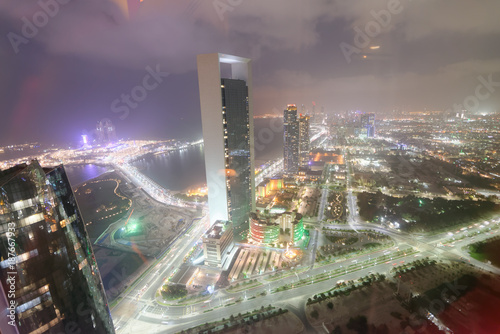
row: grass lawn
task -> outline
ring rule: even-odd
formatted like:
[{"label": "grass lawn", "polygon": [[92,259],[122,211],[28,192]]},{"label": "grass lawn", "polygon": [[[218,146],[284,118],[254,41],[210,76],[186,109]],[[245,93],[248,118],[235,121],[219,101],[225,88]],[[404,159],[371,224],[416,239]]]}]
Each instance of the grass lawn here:
[{"label": "grass lawn", "polygon": [[491,261],[492,264],[500,268],[500,240],[493,240],[479,245],[476,247],[469,247],[469,254],[475,259],[481,261]]}]

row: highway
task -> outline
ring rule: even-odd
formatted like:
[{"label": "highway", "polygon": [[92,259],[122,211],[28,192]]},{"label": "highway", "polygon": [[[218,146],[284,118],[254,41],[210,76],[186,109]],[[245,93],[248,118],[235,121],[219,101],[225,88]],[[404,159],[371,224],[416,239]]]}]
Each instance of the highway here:
[{"label": "highway", "polygon": [[157,201],[164,204],[177,206],[184,207],[195,207],[194,203],[188,203],[180,200],[171,195],[169,191],[164,189],[155,182],[146,176],[140,173],[136,168],[129,164],[125,163],[121,164],[115,163],[113,165],[115,169],[118,169],[124,174],[137,186],[141,188],[150,196]]},{"label": "highway", "polygon": [[[224,317],[228,318],[231,314],[243,313],[270,304],[277,307],[290,308],[303,312],[305,301],[313,295],[329,289],[339,280],[355,280],[370,273],[387,273],[396,265],[427,256],[437,259],[447,259],[463,261],[467,261],[483,269],[500,274],[500,270],[487,264],[470,259],[459,248],[472,240],[466,239],[458,241],[453,249],[448,250],[435,245],[450,237],[448,233],[444,233],[426,238],[419,236],[415,237],[409,234],[393,230],[389,230],[372,224],[358,223],[350,226],[340,225],[335,227],[347,229],[354,227],[358,229],[372,229],[390,235],[396,241],[396,245],[390,249],[386,249],[320,267],[309,266],[305,267],[303,272],[294,274],[276,281],[267,281],[268,274],[257,278],[262,285],[245,291],[230,293],[223,291],[216,291],[210,300],[202,302],[189,306],[173,306],[165,307],[156,305],[153,300],[155,291],[162,283],[162,276],[169,273],[169,268],[180,265],[184,254],[188,252],[195,240],[193,232],[188,239],[192,242],[179,249],[178,256],[171,255],[164,258],[159,266],[166,265],[166,262],[173,261],[171,266],[157,274],[159,278],[155,278],[154,270],[136,287],[140,288],[144,284],[150,285],[138,300],[134,300],[134,294],[138,289],[130,292],[127,299],[138,305],[130,318],[125,320],[126,311],[117,324],[123,328],[119,333],[133,333],[147,328],[149,333],[172,333]],[[285,284],[295,284],[302,279],[306,279],[341,268],[347,270],[344,275],[320,282],[312,282],[308,285],[280,292],[272,293],[276,288]],[[359,270],[352,271],[349,267],[354,265],[354,260],[358,264],[376,259],[389,251],[389,255],[394,254],[398,249],[402,250],[412,247],[416,252],[397,259],[391,258],[384,262],[376,263],[372,262]],[[500,228],[496,229],[492,228],[491,232],[478,234],[474,241],[482,240],[500,232]],[[118,305],[112,312],[114,320],[118,313]],[[202,223],[196,229],[196,233],[202,233]],[[123,303],[119,304],[126,310],[129,303]],[[495,221],[490,224],[494,227],[499,226],[499,222]],[[474,234],[474,227],[466,230]],[[183,237],[179,242],[186,242]],[[263,291],[268,294],[262,296]],[[460,231],[457,236],[464,232]]]},{"label": "highway", "polygon": [[[365,261],[371,261],[375,258],[384,254],[388,250],[382,250],[371,254],[367,254],[341,262],[310,269],[302,273],[289,276],[273,282],[268,282],[261,278],[263,285],[246,291],[231,294],[220,291],[214,296],[210,302],[199,303],[190,307],[169,307],[165,312],[169,316],[141,313],[130,325],[128,330],[122,333],[133,333],[140,328],[160,329],[159,333],[170,333],[218,319],[223,317],[227,318],[232,314],[242,313],[259,308],[263,305],[271,305],[284,308],[291,305],[298,309],[303,310],[307,299],[318,293],[331,289],[339,280],[355,280],[372,272],[387,272],[396,265],[415,260],[416,253],[399,258],[366,266],[353,272],[349,267],[355,265],[354,261],[360,264]],[[328,273],[334,270],[345,270],[345,274],[318,282],[310,281],[310,284],[284,291],[271,293],[278,287],[288,284],[295,284],[301,280],[308,279],[317,275]],[[422,252],[417,256],[432,256],[432,253]],[[221,307],[209,312],[204,313],[203,311],[221,306]],[[390,251],[395,252],[397,247],[393,247]],[[223,305],[231,304],[229,309]],[[264,296],[260,296],[264,292],[268,293]],[[249,299],[256,296],[254,299]]]},{"label": "highway", "polygon": [[357,231],[356,225],[359,221],[359,210],[357,204],[357,199],[352,190],[352,183],[350,169],[350,161],[347,153],[345,149],[343,151],[344,159],[346,166],[346,181],[347,195],[346,197],[348,213],[348,223],[353,230]]},{"label": "highway", "polygon": [[319,206],[318,217],[318,221],[321,222],[323,221],[324,217],[324,213],[325,207],[328,203],[328,196],[329,190],[328,192],[328,187],[324,187],[322,190],[321,194],[321,198]]},{"label": "highway", "polygon": [[140,310],[148,305],[156,305],[154,300],[156,292],[163,284],[164,280],[172,274],[174,270],[180,267],[183,262],[185,256],[202,236],[205,231],[209,228],[209,220],[207,215],[198,221],[193,223],[194,225],[190,232],[180,237],[170,246],[168,251],[161,257],[155,267],[150,270],[130,288],[127,289],[120,297],[119,301],[111,310],[112,316],[115,323],[115,327],[120,328],[124,327],[130,319],[130,317],[139,314]]},{"label": "highway", "polygon": [[270,178],[279,173],[282,172],[283,168],[283,158],[279,158],[281,159],[277,159],[270,164],[266,169],[261,171],[255,178],[255,184],[256,188],[265,178]]}]

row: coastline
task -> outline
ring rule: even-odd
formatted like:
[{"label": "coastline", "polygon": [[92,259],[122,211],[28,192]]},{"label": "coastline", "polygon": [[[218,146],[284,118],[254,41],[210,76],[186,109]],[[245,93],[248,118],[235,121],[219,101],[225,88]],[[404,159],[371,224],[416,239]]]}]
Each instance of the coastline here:
[{"label": "coastline", "polygon": [[[89,234],[90,239],[98,238],[93,243],[94,251],[103,280],[104,286],[110,301],[116,298],[123,291],[132,285],[159,257],[166,252],[179,235],[183,234],[203,212],[198,209],[172,206],[158,201],[130,179],[121,169],[115,168],[104,173],[91,181],[103,180],[111,176],[119,179],[119,193],[132,200],[132,204],[126,213],[116,220],[108,223],[103,232],[93,237]],[[135,236],[121,236],[119,230],[127,226],[127,222],[141,225],[145,233]]]}]

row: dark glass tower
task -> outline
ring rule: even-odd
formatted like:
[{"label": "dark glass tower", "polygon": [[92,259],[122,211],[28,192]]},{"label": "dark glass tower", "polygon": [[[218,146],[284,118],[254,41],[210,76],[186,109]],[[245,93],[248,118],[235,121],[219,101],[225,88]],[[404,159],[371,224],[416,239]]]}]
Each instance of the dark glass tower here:
[{"label": "dark glass tower", "polygon": [[375,134],[375,114],[373,113],[369,113],[361,116],[361,118],[362,136],[368,138],[374,138]]},{"label": "dark glass tower", "polygon": [[1,280],[0,305],[6,314],[2,314],[1,332],[24,333],[36,334],[43,333],[115,333],[99,272],[83,221],[65,172],[62,166],[51,169],[41,168],[37,161],[27,165],[22,165],[0,172],[0,274]]},{"label": "dark glass tower", "polygon": [[294,105],[288,105],[284,112],[284,169],[285,173],[293,174],[298,172],[300,155],[299,157],[299,148],[300,144],[299,141],[300,133],[299,124],[299,120],[297,116],[297,107]]},{"label": "dark glass tower", "polygon": [[225,159],[227,175],[227,186],[228,198],[229,218],[234,224],[236,233],[247,227],[252,207],[251,170],[250,138],[248,96],[248,89],[245,80],[221,78],[221,89],[223,116]]}]

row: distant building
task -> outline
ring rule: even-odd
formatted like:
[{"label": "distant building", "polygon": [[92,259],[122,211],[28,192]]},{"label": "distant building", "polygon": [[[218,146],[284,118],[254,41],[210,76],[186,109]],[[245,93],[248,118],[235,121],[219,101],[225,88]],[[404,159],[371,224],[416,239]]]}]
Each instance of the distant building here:
[{"label": "distant building", "polygon": [[[211,54],[198,55],[198,74],[204,143],[210,222],[214,223],[218,220],[230,220],[234,223],[235,236],[248,229],[249,213],[255,210],[255,182],[254,168],[252,92],[252,83],[250,59],[215,53]],[[221,64],[231,67],[231,78],[221,78]]]},{"label": "distant building", "polygon": [[105,144],[109,143],[114,142],[117,140],[116,131],[116,129],[112,122],[108,119],[106,118],[102,120],[97,122],[96,127],[94,131],[94,141],[98,144]]},{"label": "distant building", "polygon": [[[0,252],[2,256],[0,264],[0,306],[3,318],[0,331],[4,333],[66,333],[70,331],[76,333],[115,333],[99,271],[85,226],[63,166],[45,169],[35,161],[28,165],[19,165],[4,171],[0,171]],[[8,308],[14,302],[14,326],[6,325]]]},{"label": "distant building", "polygon": [[228,254],[232,251],[233,245],[233,229],[231,221],[217,221],[206,233],[203,237],[203,248],[205,261],[205,265],[222,267],[228,258]]},{"label": "distant building", "polygon": [[283,179],[278,178],[275,178],[271,179],[266,179],[259,184],[257,188],[257,195],[261,197],[266,197],[272,194],[272,192],[275,192],[282,189],[283,187]]},{"label": "distant building", "polygon": [[250,241],[256,244],[263,245],[276,245],[280,243],[296,245],[304,236],[304,229],[302,215],[295,212],[285,212],[278,214],[266,214],[252,213],[251,218]]},{"label": "distant building", "polygon": [[294,174],[298,172],[299,166],[299,162],[300,158],[299,156],[300,138],[299,119],[297,113],[297,108],[295,104],[290,104],[284,111],[284,169],[285,173],[290,174]]},{"label": "distant building", "polygon": [[375,136],[375,114],[373,113],[369,113],[361,115],[361,131],[360,135],[361,137],[370,138],[374,138]]},{"label": "distant building", "polygon": [[331,151],[319,149],[315,149],[309,153],[309,159],[311,163],[311,166],[315,166],[314,162],[322,162],[327,163],[333,165],[342,165],[345,163],[344,158],[340,151]]},{"label": "distant building", "polygon": [[299,167],[307,167],[309,161],[310,141],[310,137],[309,133],[310,127],[310,118],[304,115],[300,115],[299,120],[299,161]]},{"label": "distant building", "polygon": [[296,179],[301,182],[317,182],[321,180],[323,175],[323,171],[321,170],[313,170],[309,168],[300,168],[297,176]]}]

